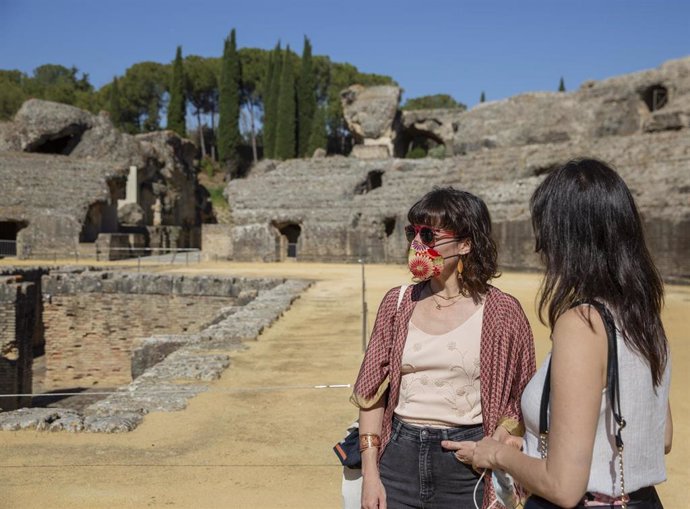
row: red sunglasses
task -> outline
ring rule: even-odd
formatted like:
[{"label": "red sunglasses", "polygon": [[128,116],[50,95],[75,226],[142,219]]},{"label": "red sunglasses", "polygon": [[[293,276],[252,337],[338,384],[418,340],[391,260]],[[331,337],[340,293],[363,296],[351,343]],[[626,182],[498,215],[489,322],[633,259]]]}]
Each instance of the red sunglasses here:
[{"label": "red sunglasses", "polygon": [[410,224],[405,227],[405,234],[408,242],[412,242],[418,233],[422,243],[429,247],[433,247],[436,241],[448,238],[457,238],[455,232],[448,230],[440,229],[422,225],[414,225]]}]

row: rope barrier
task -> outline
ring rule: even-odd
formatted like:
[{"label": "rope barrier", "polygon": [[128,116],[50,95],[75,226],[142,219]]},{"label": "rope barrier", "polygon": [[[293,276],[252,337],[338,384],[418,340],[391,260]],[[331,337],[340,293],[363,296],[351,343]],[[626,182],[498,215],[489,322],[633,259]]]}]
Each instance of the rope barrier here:
[{"label": "rope barrier", "polygon": [[[112,395],[164,395],[189,394],[190,390],[163,391],[151,390],[121,390],[123,391],[75,392],[38,393],[34,394],[0,394],[0,398],[27,397],[55,397],[60,396],[69,397],[90,396],[101,395],[105,396]],[[295,385],[275,386],[253,387],[239,387],[224,389],[213,389],[199,392],[206,394],[210,393],[215,394],[227,394],[253,392],[274,392],[290,390],[323,389],[330,389],[351,388],[353,384],[321,384],[319,385]]]}]

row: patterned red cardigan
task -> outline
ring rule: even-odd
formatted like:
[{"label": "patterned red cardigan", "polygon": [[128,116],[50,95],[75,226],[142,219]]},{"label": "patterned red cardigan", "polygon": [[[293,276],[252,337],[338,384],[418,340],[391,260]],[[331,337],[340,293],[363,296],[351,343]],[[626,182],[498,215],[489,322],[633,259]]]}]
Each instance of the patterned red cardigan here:
[{"label": "patterned red cardigan", "polygon": [[[504,426],[511,434],[520,435],[524,432],[520,403],[521,394],[535,372],[535,356],[533,336],[529,323],[518,301],[513,297],[491,286],[485,298],[480,345],[480,388],[484,434],[491,437],[498,425]],[[398,309],[399,286],[389,290],[379,308],[370,340],[355,384],[351,401],[360,408],[369,408],[383,396],[387,397],[383,420],[379,461],[390,439],[393,414],[398,402],[401,378],[401,361],[411,316],[426,283],[420,283],[407,288]],[[494,497],[489,475],[486,477],[485,507]]]}]

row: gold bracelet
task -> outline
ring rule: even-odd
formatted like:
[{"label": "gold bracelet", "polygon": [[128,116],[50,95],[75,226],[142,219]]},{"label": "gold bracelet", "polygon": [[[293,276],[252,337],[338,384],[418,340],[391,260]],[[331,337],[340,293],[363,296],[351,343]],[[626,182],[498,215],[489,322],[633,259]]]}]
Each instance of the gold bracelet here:
[{"label": "gold bracelet", "polygon": [[359,441],[359,449],[362,453],[365,449],[376,447],[376,448],[380,447],[381,443],[380,436],[374,433],[364,433],[360,434]]}]

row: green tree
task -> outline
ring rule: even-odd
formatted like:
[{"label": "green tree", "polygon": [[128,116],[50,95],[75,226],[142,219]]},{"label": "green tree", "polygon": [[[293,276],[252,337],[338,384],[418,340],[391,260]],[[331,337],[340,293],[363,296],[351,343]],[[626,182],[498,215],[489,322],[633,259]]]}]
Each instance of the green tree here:
[{"label": "green tree", "polygon": [[123,123],[123,113],[117,77],[114,77],[110,89],[108,110],[110,114],[110,119],[114,126],[121,128]]},{"label": "green tree", "polygon": [[186,136],[186,118],[185,77],[181,45],[177,48],[172,70],[172,76],[169,88],[169,100],[167,112],[167,128],[182,136]]},{"label": "green tree", "polygon": [[481,93],[479,102],[482,103],[484,103],[486,99],[484,90]]},{"label": "green tree", "polygon": [[26,79],[26,75],[17,70],[0,70],[0,120],[8,120],[12,118],[19,109],[23,103],[28,97],[23,88],[23,83]]},{"label": "green tree", "polygon": [[566,90],[563,77],[561,77],[560,80],[558,90],[558,92],[565,92]]},{"label": "green tree", "polygon": [[295,157],[296,141],[296,101],[294,71],[293,64],[291,61],[291,52],[288,44],[285,50],[280,78],[280,87],[277,108],[275,140],[275,151],[274,156],[278,159],[289,159]]},{"label": "green tree", "polygon": [[198,56],[191,55],[186,57],[184,63],[186,82],[186,96],[194,109],[194,114],[197,120],[197,128],[202,157],[206,156],[208,151],[202,125],[201,114],[211,114],[211,120],[213,124],[213,115],[217,108],[218,96],[218,77],[216,71],[216,63],[213,59],[209,59]]},{"label": "green tree", "polygon": [[308,155],[308,148],[309,142],[312,132],[312,124],[317,107],[316,87],[312,56],[312,48],[309,40],[305,35],[301,66],[301,74],[298,87],[298,101],[297,105],[298,115],[298,138],[297,143],[298,147],[297,154],[300,156]]},{"label": "green tree", "polygon": [[266,90],[264,94],[264,153],[265,157],[270,158],[276,157],[275,153],[278,103],[278,99],[280,88],[280,80],[282,69],[283,57],[280,42],[278,42],[275,47],[270,57],[267,75]]},{"label": "green tree", "polygon": [[406,110],[437,109],[457,109],[466,110],[466,105],[458,102],[448,94],[437,94],[435,95],[430,95],[413,98],[407,100],[401,109]]},{"label": "green tree", "polygon": [[227,164],[231,177],[237,176],[239,159],[238,152],[241,139],[239,126],[241,70],[239,56],[237,50],[235,29],[232,29],[230,37],[225,40],[219,88],[219,112],[218,145],[219,157],[222,163]]},{"label": "green tree", "polygon": [[93,88],[89,82],[88,74],[82,73],[81,78],[76,77],[79,71],[76,67],[67,68],[61,65],[45,64],[34,69],[32,77],[26,81],[24,88],[28,96],[66,104],[75,105],[79,102],[88,102],[83,98],[93,93]]},{"label": "green tree", "polygon": [[317,107],[312,123],[312,128],[305,155],[310,156],[319,148],[326,149],[328,141],[326,127],[326,112],[324,107]]},{"label": "green tree", "polygon": [[253,162],[258,161],[257,123],[259,119],[262,106],[262,92],[267,72],[268,62],[270,56],[270,52],[254,48],[244,48],[239,51],[242,72],[241,101],[241,118],[248,118],[246,134],[249,138],[252,149]]},{"label": "green tree", "polygon": [[127,69],[124,76],[118,80],[122,101],[124,122],[123,126],[126,131],[134,133],[160,130],[160,112],[164,94],[168,86],[170,73],[169,66],[154,62],[140,62]]}]

